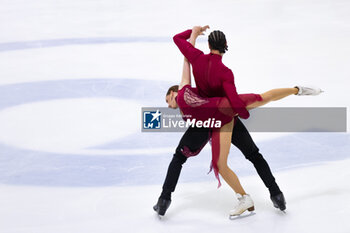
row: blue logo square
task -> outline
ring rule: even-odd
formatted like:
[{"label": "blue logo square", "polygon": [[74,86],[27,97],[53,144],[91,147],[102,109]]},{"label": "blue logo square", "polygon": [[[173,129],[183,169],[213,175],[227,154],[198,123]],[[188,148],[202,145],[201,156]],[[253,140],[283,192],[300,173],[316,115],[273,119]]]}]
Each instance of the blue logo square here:
[{"label": "blue logo square", "polygon": [[146,129],[160,129],[161,127],[161,113],[158,109],[157,111],[144,111],[143,114],[143,128]]}]

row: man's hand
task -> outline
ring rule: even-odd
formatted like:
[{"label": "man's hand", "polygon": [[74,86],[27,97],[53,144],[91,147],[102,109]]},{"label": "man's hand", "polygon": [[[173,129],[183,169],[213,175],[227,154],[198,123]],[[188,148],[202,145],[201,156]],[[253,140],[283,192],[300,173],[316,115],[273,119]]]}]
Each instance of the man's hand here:
[{"label": "man's hand", "polygon": [[204,35],[204,33],[209,27],[210,29],[209,25],[205,25],[207,26],[194,26],[192,29],[192,34],[196,35],[194,36]]}]

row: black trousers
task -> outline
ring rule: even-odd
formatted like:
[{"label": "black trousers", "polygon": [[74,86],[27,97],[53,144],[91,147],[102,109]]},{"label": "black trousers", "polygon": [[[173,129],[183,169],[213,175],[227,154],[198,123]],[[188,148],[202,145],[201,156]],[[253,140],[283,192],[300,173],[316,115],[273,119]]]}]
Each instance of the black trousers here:
[{"label": "black trousers", "polygon": [[[181,139],[174,155],[169,165],[166,177],[163,185],[163,189],[160,197],[169,200],[171,199],[171,193],[174,192],[176,186],[181,172],[182,166],[186,161],[188,157],[186,157],[184,152],[189,150],[195,154],[199,152],[210,139],[210,129],[206,128],[188,128],[187,130]],[[252,162],[257,172],[267,188],[268,188],[271,196],[281,193],[281,192],[270,169],[268,164],[260,153],[258,148],[255,144],[250,134],[242,122],[237,118],[233,129],[231,142],[244,154],[245,158]]]}]

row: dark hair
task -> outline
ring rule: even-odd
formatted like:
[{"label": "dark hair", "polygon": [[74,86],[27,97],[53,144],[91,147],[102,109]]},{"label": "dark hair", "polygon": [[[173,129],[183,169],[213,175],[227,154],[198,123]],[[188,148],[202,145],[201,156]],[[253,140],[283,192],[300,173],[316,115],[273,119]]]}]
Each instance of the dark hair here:
[{"label": "dark hair", "polygon": [[211,49],[217,50],[221,53],[225,53],[228,49],[226,38],[224,33],[218,30],[216,30],[211,32],[208,38],[208,41]]},{"label": "dark hair", "polygon": [[178,92],[179,85],[175,85],[171,86],[168,90],[166,94],[166,96],[170,94],[171,91],[176,92]]}]

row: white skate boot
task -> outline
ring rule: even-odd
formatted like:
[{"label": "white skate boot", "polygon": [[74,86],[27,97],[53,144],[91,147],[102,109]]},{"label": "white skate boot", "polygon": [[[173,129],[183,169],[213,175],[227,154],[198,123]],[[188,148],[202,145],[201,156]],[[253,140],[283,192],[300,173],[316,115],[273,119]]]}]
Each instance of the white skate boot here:
[{"label": "white skate boot", "polygon": [[240,215],[247,210],[251,212],[254,211],[254,205],[253,201],[249,195],[248,194],[241,196],[240,194],[238,198],[239,202],[237,206],[232,210],[230,212],[230,216],[238,216]]},{"label": "white skate boot", "polygon": [[294,87],[299,89],[299,90],[297,94],[295,95],[303,96],[307,95],[312,96],[318,95],[323,92],[320,88],[315,88],[299,86]]}]

